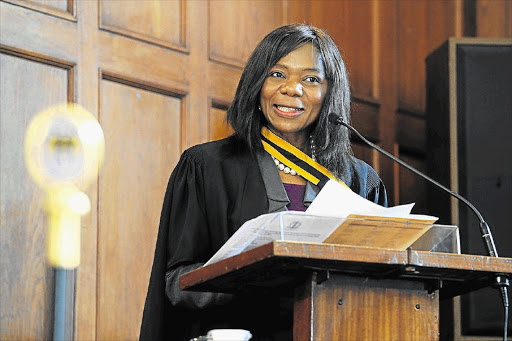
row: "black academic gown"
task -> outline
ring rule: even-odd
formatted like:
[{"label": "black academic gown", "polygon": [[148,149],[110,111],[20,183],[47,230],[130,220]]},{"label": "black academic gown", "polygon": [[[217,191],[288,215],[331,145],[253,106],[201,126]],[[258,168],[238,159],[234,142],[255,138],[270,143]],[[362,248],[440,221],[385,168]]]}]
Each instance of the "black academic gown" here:
[{"label": "black academic gown", "polygon": [[[244,222],[263,214],[286,209],[288,201],[277,170],[270,156],[263,151],[253,156],[243,142],[233,137],[196,146],[185,151],[170,177],[163,204],[152,270],[144,310],[140,336],[140,340],[185,340],[205,334],[208,330],[216,328],[241,328],[250,330],[254,336],[252,340],[290,340],[292,323],[291,300],[285,297],[270,294],[260,295],[235,295],[185,292],[178,289],[178,279],[180,275],[204,264]],[[387,205],[385,189],[380,179],[372,168],[360,160],[353,158],[345,183],[355,192],[372,201],[383,205]],[[305,203],[312,201],[320,189],[308,184],[305,196]]]}]

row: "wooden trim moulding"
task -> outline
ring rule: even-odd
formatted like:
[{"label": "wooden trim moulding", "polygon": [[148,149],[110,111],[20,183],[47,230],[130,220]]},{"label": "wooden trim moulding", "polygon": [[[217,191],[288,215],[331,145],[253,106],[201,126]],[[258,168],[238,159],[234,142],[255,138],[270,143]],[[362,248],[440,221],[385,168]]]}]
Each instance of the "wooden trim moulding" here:
[{"label": "wooden trim moulding", "polygon": [[73,22],[77,22],[76,9],[76,2],[73,0],[67,0],[67,11],[63,11],[46,5],[36,3],[31,1],[11,0],[1,0],[10,4],[28,9],[41,13],[59,18]]},{"label": "wooden trim moulding", "polygon": [[76,95],[77,91],[76,76],[76,63],[69,61],[38,53],[22,49],[12,47],[0,44],[0,54],[4,54],[47,65],[57,67],[63,69],[67,71],[67,102],[76,102],[77,100]]}]

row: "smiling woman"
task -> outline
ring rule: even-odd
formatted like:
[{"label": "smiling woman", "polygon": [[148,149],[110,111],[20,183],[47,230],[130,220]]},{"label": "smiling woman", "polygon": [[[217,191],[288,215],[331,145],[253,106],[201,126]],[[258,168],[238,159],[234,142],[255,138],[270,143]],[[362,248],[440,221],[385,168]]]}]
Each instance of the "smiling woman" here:
[{"label": "smiling woman", "polygon": [[242,74],[233,102],[228,110],[227,119],[234,131],[233,135],[225,139],[196,146],[185,151],[170,178],[163,205],[153,267],[146,300],[140,338],[144,340],[188,340],[217,328],[240,328],[249,330],[256,340],[291,340],[292,312],[289,298],[270,293],[265,295],[205,293],[181,291],[179,287],[179,276],[202,266],[243,223],[262,214],[286,210],[306,210],[327,181],[331,179],[345,184],[361,196],[381,205],[387,205],[386,192],[380,178],[370,166],[352,156],[348,131],[330,123],[328,117],[331,112],[341,115],[348,123],[350,116],[350,92],[346,69],[338,49],[330,37],[322,30],[307,25],[288,25],[276,29],[267,35],[254,50]]},{"label": "smiling woman", "polygon": [[[321,86],[327,86],[318,115],[306,129],[310,144],[316,147],[316,160],[330,171],[338,178],[346,178],[350,169],[346,166],[352,162],[349,134],[346,129],[340,129],[328,122],[328,113],[333,112],[343,117],[346,122],[350,122],[350,90],[347,72],[344,62],[336,45],[327,33],[315,27],[304,25],[288,25],[276,29],[267,35],[258,45],[249,59],[241,77],[234,100],[228,111],[227,119],[235,131],[235,135],[244,140],[252,151],[261,148],[260,128],[268,125],[263,106],[261,102],[264,83],[271,84],[271,79],[278,78],[287,79],[287,72],[297,70],[288,70],[282,66],[293,67],[280,63],[282,58],[288,63],[303,62],[306,57],[308,65],[302,65],[304,73],[300,83],[293,83],[295,74],[284,86],[282,91],[292,91],[292,97],[304,95],[305,91],[318,81]],[[304,150],[311,156],[311,150]],[[290,85],[296,89],[289,89]]]}]

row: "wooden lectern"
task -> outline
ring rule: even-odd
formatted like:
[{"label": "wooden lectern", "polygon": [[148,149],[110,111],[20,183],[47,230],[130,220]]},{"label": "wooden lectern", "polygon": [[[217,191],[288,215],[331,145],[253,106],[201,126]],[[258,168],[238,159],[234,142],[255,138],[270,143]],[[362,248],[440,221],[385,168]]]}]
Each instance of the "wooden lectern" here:
[{"label": "wooden lectern", "polygon": [[512,277],[512,258],[503,258],[406,250],[402,251],[326,244],[275,241],[254,249],[185,274],[180,279],[180,287],[184,290],[222,292],[236,292],[267,289],[278,290],[295,290],[293,340],[439,340],[439,299],[455,296],[490,285],[497,274]]}]

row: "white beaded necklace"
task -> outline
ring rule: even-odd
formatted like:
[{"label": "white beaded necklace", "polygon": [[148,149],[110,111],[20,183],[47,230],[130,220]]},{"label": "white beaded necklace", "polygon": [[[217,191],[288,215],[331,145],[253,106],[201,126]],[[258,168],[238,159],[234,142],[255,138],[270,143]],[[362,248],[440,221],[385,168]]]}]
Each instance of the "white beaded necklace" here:
[{"label": "white beaded necklace", "polygon": [[297,172],[291,168],[285,165],[278,160],[272,155],[271,156],[279,171],[283,171],[285,174],[289,174],[293,176],[297,175]]},{"label": "white beaded necklace", "polygon": [[[283,171],[285,174],[289,174],[293,176],[299,175],[298,174],[298,173],[290,167],[282,163],[272,155],[271,154],[272,160],[273,158],[275,164],[279,171]],[[310,147],[313,161],[316,161],[316,152],[314,143],[312,138],[311,135],[309,139],[310,143]]]}]

